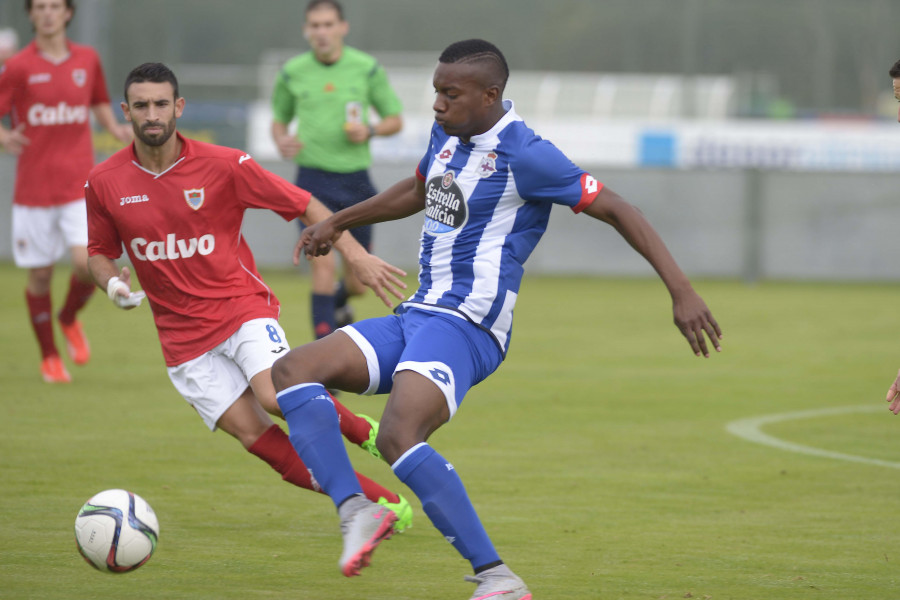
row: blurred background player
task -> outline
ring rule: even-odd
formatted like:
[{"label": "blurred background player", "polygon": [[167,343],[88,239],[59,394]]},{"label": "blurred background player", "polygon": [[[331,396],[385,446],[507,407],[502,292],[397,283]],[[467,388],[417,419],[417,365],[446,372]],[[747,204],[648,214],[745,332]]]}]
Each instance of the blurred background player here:
[{"label": "blurred background player", "polygon": [[33,41],[6,62],[0,75],[0,117],[10,114],[10,128],[0,125],[0,144],[7,151],[18,156],[12,215],[13,254],[17,266],[27,269],[26,300],[31,322],[42,354],[41,372],[45,382],[64,383],[72,380],[61,359],[54,339],[51,294],[51,282],[54,265],[70,249],[72,272],[65,301],[57,316],[71,358],[76,365],[88,363],[90,348],[77,315],[93,293],[94,287],[87,269],[87,235],[83,185],[94,160],[91,136],[90,114],[119,141],[126,143],[131,140],[131,129],[117,120],[112,111],[99,57],[93,48],[71,42],[65,31],[76,8],[71,0],[27,0],[26,7],[35,33]]},{"label": "blurred background player", "polygon": [[509,347],[514,309],[526,261],[546,229],[553,204],[559,204],[613,226],[621,236],[654,267],[671,296],[674,321],[696,356],[710,356],[705,337],[720,351],[720,328],[651,225],[636,208],[573,163],[552,144],[536,135],[516,113],[511,101],[502,99],[510,70],[501,51],[485,40],[464,40],[444,49],[433,77],[435,118],[427,148],[413,175],[372,198],[304,230],[300,243],[309,255],[323,251],[347,229],[361,222],[376,223],[424,212],[420,257],[419,289],[391,315],[365,320],[342,328],[330,336],[296,348],[275,363],[272,372],[279,403],[299,454],[322,484],[339,509],[345,550],[339,562],[344,575],[357,575],[386,532],[370,516],[378,507],[362,497],[324,390],[333,387],[359,393],[389,393],[376,444],[396,475],[417,495],[432,523],[470,564],[475,574],[465,578],[478,585],[470,600],[531,600],[531,592],[501,559],[484,528],[453,465],[426,442],[433,433],[453,417],[469,389],[489,376],[503,361]]},{"label": "blurred background player", "polygon": [[[276,81],[272,98],[273,114],[271,133],[282,157],[294,160],[298,166],[296,184],[309,191],[333,212],[364,200],[376,193],[368,172],[371,162],[369,142],[374,136],[391,136],[402,129],[401,103],[389,83],[384,69],[372,56],[343,44],[349,28],[340,4],[333,0],[311,0],[305,11],[304,35],[312,50],[293,58],[285,64]],[[310,261],[312,280],[311,315],[315,338],[321,338],[354,319],[347,298],[362,293],[364,288],[348,269],[338,283],[336,260],[331,256]],[[372,226],[362,226],[349,231],[367,251],[372,247]],[[369,122],[370,106],[381,117],[378,123]],[[289,131],[289,126],[295,119],[297,123],[296,136]]]},{"label": "blurred background player", "polygon": [[[890,403],[889,408],[895,415],[900,414],[900,369],[897,376],[887,392],[886,400]],[[888,71],[892,81],[893,94],[898,103],[900,103],[900,60],[897,60]],[[900,108],[898,111],[897,121],[900,122]]]},{"label": "blurred background player", "polygon": [[11,57],[18,51],[18,35],[14,29],[10,28],[0,29],[0,68]]},{"label": "blurred background player", "polygon": [[[120,151],[91,171],[85,188],[89,226],[89,267],[95,281],[120,308],[134,308],[147,293],[170,378],[178,392],[193,406],[210,429],[222,428],[297,487],[321,491],[299,458],[282,429],[269,418],[267,412],[280,416],[269,371],[274,360],[290,347],[278,322],[280,303],[256,270],[254,259],[240,229],[247,208],[268,208],[288,220],[298,217],[310,224],[331,213],[306,191],[261,168],[247,153],[183,138],[176,130],[176,120],[181,117],[185,102],[178,94],[177,78],[164,64],[150,62],[133,69],[126,80],[123,111],[134,130],[135,144]],[[342,248],[365,282],[371,283],[386,302],[380,283],[400,271],[368,253],[348,235]],[[360,474],[359,481],[369,499],[388,505],[407,527],[413,515],[407,501]],[[371,424],[334,401],[344,432],[351,442],[365,447],[373,436]],[[122,255],[123,242],[144,291],[131,294],[129,268],[118,270],[114,261]]]}]

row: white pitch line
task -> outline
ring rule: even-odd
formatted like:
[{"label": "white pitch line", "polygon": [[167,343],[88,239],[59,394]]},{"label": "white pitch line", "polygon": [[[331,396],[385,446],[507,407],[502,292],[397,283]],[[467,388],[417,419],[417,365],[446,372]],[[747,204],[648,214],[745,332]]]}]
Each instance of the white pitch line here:
[{"label": "white pitch line", "polygon": [[764,425],[792,420],[797,420],[859,412],[868,412],[885,411],[885,408],[872,405],[828,408],[768,415],[737,420],[726,424],[727,431],[737,436],[753,442],[792,452],[833,459],[900,469],[900,462],[888,461],[841,453],[781,440],[765,433],[761,429]]}]

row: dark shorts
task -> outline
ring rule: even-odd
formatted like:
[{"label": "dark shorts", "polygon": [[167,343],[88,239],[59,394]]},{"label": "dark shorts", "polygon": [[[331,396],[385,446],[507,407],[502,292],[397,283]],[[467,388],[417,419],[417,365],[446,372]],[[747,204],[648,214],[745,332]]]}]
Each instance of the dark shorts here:
[{"label": "dark shorts", "polygon": [[[348,173],[334,173],[306,167],[299,167],[297,174],[295,184],[299,187],[307,190],[333,212],[349,207],[369,198],[377,193],[372,183],[367,170]],[[367,250],[371,250],[372,238],[372,227],[368,225],[349,230],[356,240]]]}]

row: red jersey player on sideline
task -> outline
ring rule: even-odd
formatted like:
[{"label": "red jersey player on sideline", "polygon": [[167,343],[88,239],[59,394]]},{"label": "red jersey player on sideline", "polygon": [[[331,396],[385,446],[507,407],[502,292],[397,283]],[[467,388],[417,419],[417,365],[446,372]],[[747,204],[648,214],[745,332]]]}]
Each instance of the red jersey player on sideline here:
[{"label": "red jersey player on sideline", "polygon": [[76,314],[86,303],[94,289],[87,268],[87,242],[86,219],[82,188],[88,172],[94,163],[89,115],[91,111],[99,123],[123,143],[131,141],[131,130],[113,115],[99,58],[92,48],[70,42],[65,33],[74,12],[72,0],[27,0],[26,5],[35,33],[34,40],[0,68],[0,117],[10,113],[11,129],[0,126],[0,145],[18,158],[12,217],[13,251],[17,266],[28,269],[26,299],[31,321],[42,354],[41,373],[46,382],[68,383],[71,379],[61,359],[54,340],[50,287],[54,264],[70,249],[73,269],[66,300],[57,317],[74,363],[81,365],[89,361],[90,349]]},{"label": "red jersey player on sideline", "polygon": [[[270,372],[273,362],[290,347],[278,322],[280,305],[256,269],[254,258],[240,231],[246,208],[268,208],[288,220],[299,217],[306,225],[323,220],[332,213],[310,194],[260,167],[248,153],[183,138],[175,129],[186,102],[178,94],[177,78],[164,64],[150,63],[134,68],[125,81],[126,100],[121,106],[134,131],[135,142],[93,169],[85,187],[89,235],[89,268],[96,282],[120,308],[132,308],[140,303],[144,292],[150,303],[170,378],[181,395],[194,407],[211,430],[221,428],[297,486],[322,491],[298,456],[285,433],[265,412],[280,416]],[[400,298],[403,283],[393,275],[405,273],[366,252],[351,236],[343,238],[342,251],[359,277],[390,307],[385,290]],[[377,428],[333,399],[344,435],[352,442],[372,450]],[[367,497],[390,508],[407,527],[413,516],[408,501],[358,474]],[[123,244],[144,290],[132,294],[128,267],[118,270],[114,261],[121,256]]]}]

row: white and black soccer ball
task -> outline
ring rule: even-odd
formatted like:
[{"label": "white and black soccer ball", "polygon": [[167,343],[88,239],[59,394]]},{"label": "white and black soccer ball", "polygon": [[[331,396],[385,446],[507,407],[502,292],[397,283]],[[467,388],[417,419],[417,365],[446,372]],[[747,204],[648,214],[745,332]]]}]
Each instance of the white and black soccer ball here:
[{"label": "white and black soccer ball", "polygon": [[134,493],[121,489],[109,489],[101,492],[90,498],[79,511],[75,521],[75,537],[78,550],[88,563],[101,571],[112,573],[122,573],[135,570],[149,560],[156,548],[159,534],[158,520],[153,510],[146,501]]}]

